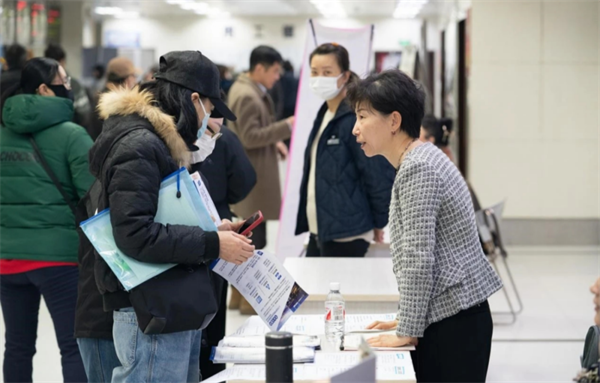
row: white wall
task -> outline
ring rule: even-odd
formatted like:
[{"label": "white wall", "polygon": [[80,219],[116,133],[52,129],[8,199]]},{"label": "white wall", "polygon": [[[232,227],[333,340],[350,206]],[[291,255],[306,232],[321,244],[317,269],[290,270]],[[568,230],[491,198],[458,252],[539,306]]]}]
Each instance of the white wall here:
[{"label": "white wall", "polygon": [[[161,54],[174,50],[198,49],[215,62],[233,66],[239,71],[247,69],[251,50],[259,44],[270,45],[279,50],[284,58],[290,60],[296,69],[300,67],[303,51],[307,22],[306,17],[248,18],[214,19],[190,16],[142,18],[135,20],[106,19],[103,24],[103,30],[122,30],[137,31],[141,33],[141,44],[143,48],[154,48],[158,59]],[[317,20],[329,26],[342,26],[350,28],[372,23],[376,24],[373,45],[373,50],[401,50],[400,41],[409,41],[414,44],[420,44],[420,20],[405,20],[364,18],[363,19],[329,20]],[[283,35],[283,25],[294,25],[294,38],[285,38]],[[255,37],[255,24],[263,24],[263,38]],[[233,26],[233,37],[225,37],[225,27]]]},{"label": "white wall", "polygon": [[82,70],[83,22],[83,2],[79,1],[69,1],[67,2],[61,2],[62,15],[61,34],[61,44],[66,53],[66,61],[67,71],[74,77],[80,78],[82,74]]},{"label": "white wall", "polygon": [[504,198],[508,199],[506,215],[513,218],[599,218],[599,46],[599,11],[597,2],[564,1],[492,2],[474,1],[472,7],[472,69],[469,93],[470,114],[469,177],[484,204],[491,204]]}]

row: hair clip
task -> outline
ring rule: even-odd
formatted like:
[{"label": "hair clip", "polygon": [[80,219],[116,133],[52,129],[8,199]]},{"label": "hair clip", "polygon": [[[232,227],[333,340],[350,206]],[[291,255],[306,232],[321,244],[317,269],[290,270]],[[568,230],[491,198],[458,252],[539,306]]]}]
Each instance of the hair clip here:
[{"label": "hair clip", "polygon": [[447,141],[450,135],[450,133],[447,128],[446,125],[443,125],[442,128],[443,132],[443,136],[442,141],[445,142]]}]

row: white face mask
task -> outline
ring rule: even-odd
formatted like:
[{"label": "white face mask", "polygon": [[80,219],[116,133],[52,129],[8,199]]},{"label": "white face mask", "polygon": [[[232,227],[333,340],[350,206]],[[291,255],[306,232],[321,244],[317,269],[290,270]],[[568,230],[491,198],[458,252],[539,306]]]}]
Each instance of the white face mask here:
[{"label": "white face mask", "polygon": [[345,74],[343,73],[336,77],[326,77],[322,76],[310,78],[310,86],[312,90],[316,95],[320,97],[326,101],[328,101],[338,96],[345,84],[340,88],[338,88],[337,83],[340,78]]},{"label": "white face mask", "polygon": [[206,134],[203,134],[194,144],[200,149],[192,153],[192,163],[197,163],[205,161],[207,157],[211,155],[215,147],[216,141]]}]

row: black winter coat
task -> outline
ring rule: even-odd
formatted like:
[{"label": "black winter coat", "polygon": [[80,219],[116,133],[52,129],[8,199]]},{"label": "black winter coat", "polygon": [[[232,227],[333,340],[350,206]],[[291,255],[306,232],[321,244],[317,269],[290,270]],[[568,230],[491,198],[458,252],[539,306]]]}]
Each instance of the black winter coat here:
[{"label": "black winter coat", "polygon": [[205,177],[210,188],[209,192],[221,218],[231,220],[232,214],[229,206],[242,201],[250,192],[256,184],[256,173],[241,143],[236,135],[224,126],[221,130],[222,136],[216,143],[213,153],[203,162],[192,165],[192,171],[198,171]]},{"label": "black winter coat", "polygon": [[347,102],[343,100],[334,117],[326,127],[318,143],[316,165],[311,163],[311,152],[313,143],[322,123],[327,107],[326,102],[318,113],[306,146],[304,168],[300,191],[300,198],[296,229],[296,235],[309,231],[306,209],[308,181],[311,166],[316,166],[316,178],[315,182],[318,226],[319,231],[318,236],[320,241],[324,242],[356,236],[376,228],[381,229],[387,225],[391,192],[395,176],[395,170],[386,159],[380,156],[369,158],[363,152],[352,133],[357,117]]},{"label": "black winter coat", "polygon": [[[179,225],[165,225],[154,222],[157,209],[159,188],[162,180],[180,167],[189,165],[190,155],[188,147],[179,134],[172,118],[153,105],[151,95],[134,90],[123,89],[103,95],[99,104],[101,116],[105,121],[103,130],[90,151],[90,171],[102,184],[103,197],[99,203],[98,211],[110,206],[114,238],[119,249],[129,256],[140,261],[155,263],[195,264],[219,258],[219,240],[216,232],[205,232],[198,227]],[[80,293],[85,295],[99,292],[103,295],[104,311],[110,311],[131,306],[128,296],[114,274],[99,255],[95,253],[94,276],[97,287],[80,283]],[[80,280],[89,280],[85,277],[91,270],[80,268]],[[78,308],[77,316],[81,314]]]}]

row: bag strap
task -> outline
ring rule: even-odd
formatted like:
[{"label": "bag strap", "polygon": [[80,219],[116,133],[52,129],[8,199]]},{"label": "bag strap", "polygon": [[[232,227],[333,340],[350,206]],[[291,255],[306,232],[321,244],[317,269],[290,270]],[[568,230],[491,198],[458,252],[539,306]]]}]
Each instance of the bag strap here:
[{"label": "bag strap", "polygon": [[29,140],[36,154],[39,159],[42,166],[47,174],[51,179],[54,184],[71,210],[74,215],[76,215],[76,206],[70,197],[62,187],[58,178],[47,162],[45,158],[41,152],[32,134],[29,135]]}]

